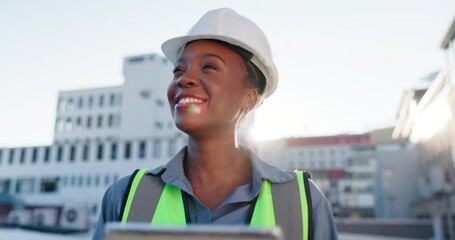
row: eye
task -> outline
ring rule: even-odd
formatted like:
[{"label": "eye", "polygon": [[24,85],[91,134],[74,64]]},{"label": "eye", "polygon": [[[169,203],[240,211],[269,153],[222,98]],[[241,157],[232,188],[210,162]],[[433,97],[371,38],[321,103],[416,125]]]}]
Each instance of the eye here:
[{"label": "eye", "polygon": [[182,67],[180,66],[176,66],[173,70],[173,74],[175,75],[179,75],[183,73],[184,71]]},{"label": "eye", "polygon": [[204,66],[203,64],[202,70],[204,71],[217,70],[215,66],[211,64],[205,64]]}]

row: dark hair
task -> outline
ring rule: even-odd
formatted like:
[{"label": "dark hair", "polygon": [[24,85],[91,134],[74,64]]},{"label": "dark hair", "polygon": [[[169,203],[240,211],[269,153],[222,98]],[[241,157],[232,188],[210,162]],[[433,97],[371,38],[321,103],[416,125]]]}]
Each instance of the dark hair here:
[{"label": "dark hair", "polygon": [[247,70],[248,75],[247,77],[250,83],[254,88],[258,91],[259,95],[262,95],[265,89],[266,84],[265,77],[263,74],[255,64],[250,61],[246,61],[244,58],[244,64]]}]

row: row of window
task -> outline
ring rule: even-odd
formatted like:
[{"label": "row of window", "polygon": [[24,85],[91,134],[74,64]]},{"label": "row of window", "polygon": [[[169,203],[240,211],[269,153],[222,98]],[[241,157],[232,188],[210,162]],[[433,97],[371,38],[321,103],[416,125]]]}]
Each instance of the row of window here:
[{"label": "row of window", "polygon": [[101,94],[97,96],[90,95],[86,96],[72,97],[59,97],[57,109],[59,113],[67,111],[72,111],[76,109],[83,109],[88,108],[88,109],[96,107],[98,108],[102,108],[106,106],[114,107],[117,106],[121,106],[122,96],[120,93],[112,93],[108,94]]},{"label": "row of window", "polygon": [[322,157],[327,156],[344,156],[347,154],[346,150],[342,148],[338,149],[332,149],[334,148],[329,149],[325,148],[320,148],[322,149],[310,149],[302,150],[304,149],[294,150],[289,150],[288,154],[289,154],[290,157],[297,156],[301,158],[308,156],[312,157],[313,156],[318,156]]},{"label": "row of window", "polygon": [[[11,179],[0,179],[0,192],[7,193],[34,193],[36,187],[34,178],[21,178],[16,180],[15,185],[13,185]],[[56,192],[58,188],[58,178],[54,177],[46,178],[38,179],[38,187],[39,189],[35,192],[45,193],[49,193]]]},{"label": "row of window", "polygon": [[78,130],[88,129],[95,128],[99,129],[104,128],[109,128],[116,127],[120,126],[121,116],[120,114],[109,114],[105,116],[101,115],[94,116],[86,116],[84,117],[80,116],[73,118],[69,117],[65,118],[57,118],[56,121],[55,128],[56,132],[60,132]]},{"label": "row of window", "polygon": [[107,186],[118,179],[119,178],[117,174],[111,175],[107,174],[102,177],[98,174],[94,175],[85,175],[87,176],[82,175],[76,176],[77,175],[67,176],[62,176],[61,179],[61,185],[62,187],[71,188],[85,188],[92,187]]},{"label": "row of window", "polygon": [[312,161],[297,161],[299,162],[294,161],[290,161],[289,164],[289,169],[297,169],[295,168],[302,169],[323,168],[334,168],[341,167],[341,162],[333,160],[328,161],[322,160],[315,161],[311,160]]},{"label": "row of window", "polygon": [[[15,149],[0,149],[0,166],[3,162],[3,158],[5,158],[5,164],[12,165],[18,160],[19,164],[23,165],[27,163],[35,164],[39,162],[48,163],[53,159],[56,163],[81,161],[86,162],[92,159],[99,161],[107,159],[114,161],[121,158],[124,160],[129,160],[133,158],[143,160],[150,158],[158,159],[162,157],[163,147],[163,140],[156,140],[149,142],[144,140],[137,142],[137,145],[133,145],[133,142],[121,142],[99,143],[92,145],[87,143],[85,144],[76,144],[65,146],[61,145],[57,145],[53,148],[49,147],[40,148],[36,147],[31,149],[31,152],[27,151],[27,148]],[[167,141],[167,157],[171,157],[177,152],[176,139],[171,139]],[[148,156],[148,148],[150,150],[149,154],[152,156]]]},{"label": "row of window", "polygon": [[158,57],[156,60],[157,56],[154,54],[150,54],[152,55],[146,55],[130,57],[128,60],[128,62],[132,64],[141,63],[148,60],[151,61],[157,60],[161,59],[161,63],[164,65],[166,65],[168,62],[167,58],[162,57]]},{"label": "row of window", "polygon": [[99,174],[93,175],[74,175],[70,176],[54,177],[48,177],[37,179],[31,177],[25,178],[18,178],[13,186],[11,179],[0,179],[0,192],[7,193],[25,194],[40,193],[50,193],[57,192],[61,187],[72,188],[81,188],[98,187],[107,186],[118,179],[118,175],[116,174],[112,175],[108,174],[104,175],[104,177]]}]

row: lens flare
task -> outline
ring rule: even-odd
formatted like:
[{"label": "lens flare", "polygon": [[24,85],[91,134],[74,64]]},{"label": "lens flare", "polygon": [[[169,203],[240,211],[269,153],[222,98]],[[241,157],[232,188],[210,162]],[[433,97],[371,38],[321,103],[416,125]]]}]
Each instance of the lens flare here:
[{"label": "lens flare", "polygon": [[194,115],[198,115],[201,111],[201,107],[199,106],[193,105],[188,108],[189,113],[193,114]]}]

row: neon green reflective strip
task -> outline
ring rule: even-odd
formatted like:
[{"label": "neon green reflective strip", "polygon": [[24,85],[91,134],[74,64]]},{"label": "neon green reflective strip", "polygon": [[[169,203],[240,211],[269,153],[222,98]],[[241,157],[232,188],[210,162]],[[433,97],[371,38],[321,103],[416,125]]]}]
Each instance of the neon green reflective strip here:
[{"label": "neon green reflective strip", "polygon": [[275,220],[273,201],[272,196],[271,185],[269,181],[262,181],[262,185],[254,210],[250,224],[250,226],[261,227],[272,227],[276,225]]},{"label": "neon green reflective strip", "polygon": [[302,221],[304,226],[303,231],[303,238],[304,240],[308,240],[308,231],[309,227],[308,222],[309,224],[308,211],[308,205],[306,197],[306,191],[303,176],[303,172],[299,171],[295,171],[296,174],[298,182],[301,202],[302,216]]},{"label": "neon green reflective strip", "polygon": [[164,225],[186,225],[186,220],[183,200],[182,195],[180,189],[170,184],[166,184],[161,195],[157,205],[156,210],[152,219],[151,224]]},{"label": "neon green reflective strip", "polygon": [[141,179],[148,169],[142,169],[138,171],[131,185],[130,191],[128,197],[125,207],[124,212],[122,218],[122,224],[126,223],[128,218],[129,213],[134,197],[135,193]]}]

